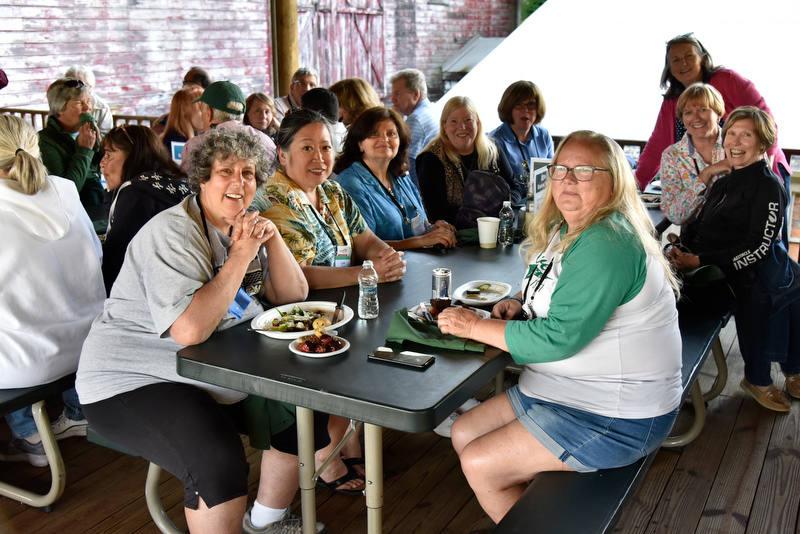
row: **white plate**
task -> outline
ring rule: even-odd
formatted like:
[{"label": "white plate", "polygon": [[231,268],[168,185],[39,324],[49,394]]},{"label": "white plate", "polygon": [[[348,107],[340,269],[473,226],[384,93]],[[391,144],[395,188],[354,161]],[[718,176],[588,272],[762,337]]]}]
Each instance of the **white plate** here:
[{"label": "white plate", "polygon": [[[253,318],[250,326],[254,329],[259,329],[258,333],[277,339],[295,339],[306,335],[310,335],[315,332],[311,330],[300,332],[285,332],[266,330],[260,330],[272,324],[272,320],[280,316],[278,310],[285,313],[291,310],[296,305],[305,311],[316,310],[321,310],[333,313],[336,306],[336,302],[326,301],[309,301],[284,305],[273,308]],[[348,323],[354,316],[353,309],[346,305],[343,305],[340,321],[328,327],[327,330],[335,329]]]},{"label": "white plate", "polygon": [[[505,283],[485,280],[478,280],[469,282],[458,287],[453,294],[453,298],[471,306],[482,306],[495,304],[510,293],[512,289],[510,285]],[[465,292],[470,289],[475,289],[484,284],[490,284],[489,291],[481,293],[480,298],[471,297],[466,295]]]},{"label": "white plate", "polygon": [[[408,310],[409,316],[417,318],[424,321],[422,314],[421,305],[418,305]],[[470,308],[470,310],[477,314],[481,318],[489,318],[492,314],[488,311],[474,308]],[[425,303],[425,308],[429,311],[433,308],[429,303]],[[436,321],[436,316],[434,316],[434,321]],[[454,305],[457,307],[459,305]]]},{"label": "white plate", "polygon": [[647,193],[643,194],[640,194],[640,198],[646,208],[651,209],[660,207],[661,195],[656,193]]},{"label": "white plate", "polygon": [[293,340],[289,345],[290,350],[296,354],[301,356],[313,358],[324,358],[334,356],[342,353],[348,350],[350,346],[349,342],[346,340],[337,336],[333,336],[344,344],[342,348],[336,351],[323,353],[314,353],[304,352],[299,349],[300,344],[300,339]]}]

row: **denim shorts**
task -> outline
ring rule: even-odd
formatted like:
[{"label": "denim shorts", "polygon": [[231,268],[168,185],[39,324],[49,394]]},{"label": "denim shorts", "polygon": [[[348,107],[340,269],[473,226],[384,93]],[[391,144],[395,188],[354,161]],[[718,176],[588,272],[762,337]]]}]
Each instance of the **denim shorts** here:
[{"label": "denim shorts", "polygon": [[637,419],[627,419],[607,417],[526,396],[515,386],[506,392],[518,419],[531,434],[555,456],[577,472],[591,472],[602,469],[626,466],[656,450],[668,435],[676,418],[679,408],[667,414],[653,418]]}]

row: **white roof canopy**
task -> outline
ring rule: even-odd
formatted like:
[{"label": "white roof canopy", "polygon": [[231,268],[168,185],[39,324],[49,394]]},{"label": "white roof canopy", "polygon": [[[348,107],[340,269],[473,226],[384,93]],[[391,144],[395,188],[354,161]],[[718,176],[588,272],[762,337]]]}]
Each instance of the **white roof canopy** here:
[{"label": "white roof canopy", "polygon": [[537,83],[544,96],[548,110],[542,124],[553,136],[562,136],[579,129],[596,130],[617,139],[647,140],[651,134],[662,100],[659,85],[665,54],[665,42],[677,35],[692,31],[710,52],[715,64],[731,68],[754,83],[769,105],[779,127],[779,145],[786,149],[800,149],[800,2],[796,0],[675,0],[668,2],[644,2],[639,0],[549,0],[436,103],[440,108],[451,96],[466,95],[476,102],[486,132],[500,124],[496,106],[509,83],[524,79]]}]

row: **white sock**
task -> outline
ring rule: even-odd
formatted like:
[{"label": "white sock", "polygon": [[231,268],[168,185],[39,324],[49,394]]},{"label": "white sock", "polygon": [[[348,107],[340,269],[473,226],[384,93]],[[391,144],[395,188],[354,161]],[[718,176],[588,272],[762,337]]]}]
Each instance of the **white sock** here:
[{"label": "white sock", "polygon": [[254,527],[258,528],[262,528],[281,519],[282,515],[290,508],[277,509],[268,507],[261,504],[257,501],[255,501],[251,512],[251,522]]}]

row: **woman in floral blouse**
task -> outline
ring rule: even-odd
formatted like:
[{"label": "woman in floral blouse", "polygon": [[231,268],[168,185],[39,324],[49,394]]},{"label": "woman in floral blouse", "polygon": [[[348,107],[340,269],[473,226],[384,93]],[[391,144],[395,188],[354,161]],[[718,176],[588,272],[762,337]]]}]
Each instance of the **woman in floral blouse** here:
[{"label": "woman in floral blouse", "polygon": [[323,288],[340,287],[357,284],[361,261],[371,259],[382,283],[400,279],[405,272],[405,262],[402,258],[403,253],[395,251],[369,230],[353,200],[340,185],[328,179],[333,167],[330,125],[322,115],[309,109],[294,112],[285,118],[278,133],[277,141],[280,166],[278,172],[266,183],[264,198],[270,206],[262,213],[276,224],[284,240],[302,267],[311,288]]},{"label": "woman in floral blouse", "polygon": [[730,172],[731,167],[726,158],[720,135],[720,121],[725,109],[721,94],[712,85],[697,83],[688,87],[680,96],[677,105],[677,112],[686,126],[687,132],[680,141],[666,149],[662,155],[660,176],[662,188],[661,210],[673,224],[683,224],[703,201],[711,185],[719,177]]}]

